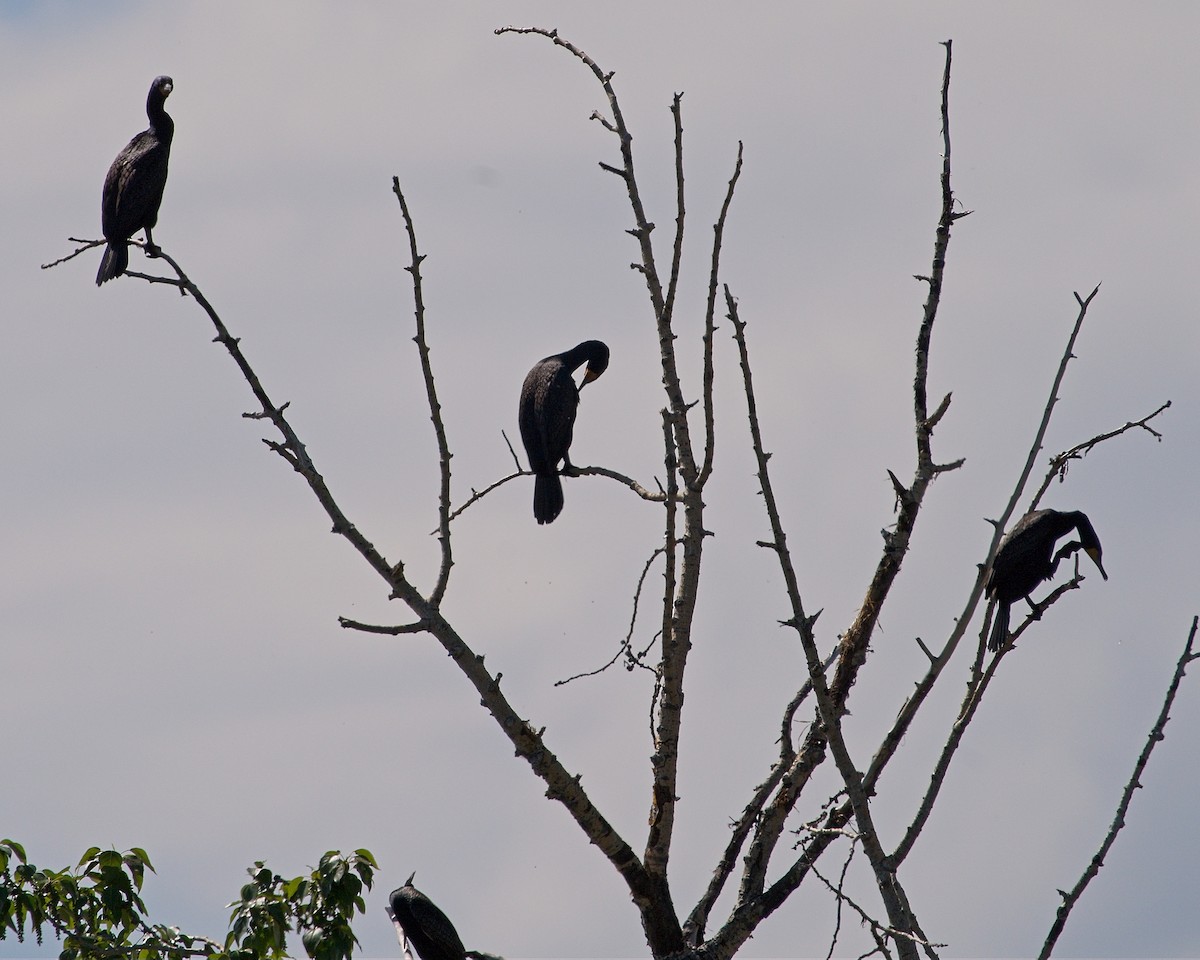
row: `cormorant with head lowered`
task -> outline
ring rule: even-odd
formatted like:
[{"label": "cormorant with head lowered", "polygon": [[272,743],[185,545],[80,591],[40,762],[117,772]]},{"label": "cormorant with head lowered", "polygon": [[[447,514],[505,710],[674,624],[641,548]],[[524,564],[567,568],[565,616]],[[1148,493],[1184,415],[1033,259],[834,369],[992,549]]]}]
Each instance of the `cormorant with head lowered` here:
[{"label": "cormorant with head lowered", "polygon": [[424,894],[413,886],[414,872],[402,887],[395,890],[390,894],[388,911],[398,932],[417,953],[421,960],[465,960],[466,950],[453,925],[443,912]]},{"label": "cormorant with head lowered", "polygon": [[102,197],[102,231],[108,243],[96,279],[97,286],[121,275],[128,267],[128,240],[139,230],[145,230],[147,256],[157,256],[159,250],[153,243],[151,231],[156,224],[167,178],[169,157],[174,131],[173,119],[165,112],[164,102],[173,89],[173,80],[167,76],[158,76],[151,85],[145,106],[150,127],[133,138],[114,160],[105,179]]},{"label": "cormorant with head lowered", "polygon": [[[1011,603],[1029,595],[1040,584],[1053,576],[1060,561],[1082,549],[1091,557],[1104,579],[1108,579],[1102,564],[1101,544],[1088,517],[1080,511],[1062,512],[1050,508],[1027,513],[1001,540],[986,588],[986,596],[997,601],[994,623],[988,645],[990,650],[997,650],[1007,641]],[[1055,542],[1073,529],[1079,536],[1054,552]]]},{"label": "cormorant with head lowered", "polygon": [[587,368],[580,387],[599,377],[608,366],[610,351],[605,343],[590,339],[567,351],[541,360],[529,372],[522,387],[519,409],[519,427],[531,468],[535,475],[534,514],[539,524],[552,523],[561,511],[564,501],[558,463],[563,460],[563,473],[575,470],[568,459],[580,393],[573,378],[573,372],[586,362]]}]

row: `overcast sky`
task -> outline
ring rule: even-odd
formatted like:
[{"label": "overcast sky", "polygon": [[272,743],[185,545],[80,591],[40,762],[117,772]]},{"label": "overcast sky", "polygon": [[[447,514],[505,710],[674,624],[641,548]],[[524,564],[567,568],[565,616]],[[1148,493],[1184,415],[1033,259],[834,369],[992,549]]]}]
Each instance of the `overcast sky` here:
[{"label": "overcast sky", "polygon": [[[669,101],[682,90],[690,236],[678,320],[686,390],[693,397],[711,228],[741,139],[746,163],[727,227],[724,272],[749,326],[764,431],[805,599],[827,647],[854,617],[893,514],[887,470],[912,476],[912,359],[939,205],[941,40],[954,38],[952,125],[955,193],[972,215],[956,225],[932,356],[931,395],[954,400],[935,437],[935,459],[967,462],[935,483],[851,704],[850,744],[862,766],[925,664],[915,637],[935,645],[951,631],[1031,441],[1081,294],[1100,283],[1036,475],[1048,455],[1172,403],[1155,427],[1101,446],[1052,489],[1043,505],[1087,511],[1101,536],[1109,582],[1091,575],[1019,643],[969,733],[926,835],[901,874],[925,930],[955,957],[1031,956],[1101,839],[1199,606],[1194,555],[1200,411],[1196,301],[1200,191],[1196,50],[1200,12],[1192,3],[600,4],[0,3],[0,116],[4,117],[2,503],[0,835],[23,840],[35,863],[62,867],[92,845],[145,846],[158,868],[145,893],[157,920],[218,936],[250,863],[294,876],[329,849],[371,848],[382,870],[358,929],[366,957],[399,955],[382,905],[408,874],[450,914],[468,945],[514,957],[643,957],[641,925],[621,882],[501,736],[469,685],[430,637],[378,638],[340,630],[338,615],[389,624],[409,618],[330,525],[300,479],[261,443],[251,396],[193,301],[128,277],[96,289],[97,250],[48,272],[38,268],[99,233],[100,186],[112,157],[145,124],[144,95],[156,74],[174,76],[172,169],[155,238],[202,287],[292,420],[351,520],[423,589],[436,576],[434,444],[415,355],[403,225],[389,183],[399,174],[420,233],[431,346],[453,454],[455,502],[510,471],[519,384],[532,362],[592,337],[611,344],[610,372],[585,392],[572,458],[652,482],[662,474],[656,342],[623,190],[597,161],[616,162],[615,139],[588,116],[606,103],[594,77],[545,39],[492,35],[503,24],[554,26],[614,73],[661,257],[674,219]],[[566,480],[566,510],[549,528],[533,523],[531,482],[507,484],[456,522],[456,566],[444,610],[634,848],[644,845],[649,750],[646,677],[619,671],[560,688],[553,681],[607,661],[628,627],[633,585],[661,530],[660,509],[603,478]],[[780,714],[804,670],[764,535],[727,324],[718,337],[719,453],[708,501],[709,551],[686,710],[673,881],[682,914],[702,891],[735,816],[772,762]],[[1200,678],[1189,677],[1121,837],[1061,940],[1060,956],[1198,956]],[[959,663],[881,784],[877,810],[886,845],[909,819],[966,677]],[[833,923],[827,895],[807,886],[744,947],[744,957],[824,956]],[[133,270],[162,270],[131,250]]]}]

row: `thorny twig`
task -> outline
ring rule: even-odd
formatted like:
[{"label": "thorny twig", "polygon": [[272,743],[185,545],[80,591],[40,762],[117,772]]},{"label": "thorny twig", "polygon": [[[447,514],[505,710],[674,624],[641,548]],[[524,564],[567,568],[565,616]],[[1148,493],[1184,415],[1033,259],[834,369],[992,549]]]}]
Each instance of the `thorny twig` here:
[{"label": "thorny twig", "polygon": [[1071,460],[1080,460],[1091,452],[1098,445],[1132,430],[1141,429],[1149,433],[1161,442],[1162,434],[1149,426],[1149,422],[1172,406],[1169,399],[1148,415],[1136,421],[1127,422],[1121,427],[1093,437],[1062,452],[1051,458],[1048,472],[1037,492],[1032,499],[1030,508],[1034,510],[1056,476],[1060,482],[1065,481]]},{"label": "thorny twig", "polygon": [[1059,891],[1063,901],[1057,911],[1055,920],[1039,954],[1039,960],[1045,960],[1052,955],[1057,940],[1065,926],[1071,912],[1091,881],[1098,873],[1118,834],[1125,827],[1125,817],[1132,802],[1134,791],[1142,787],[1141,778],[1155,748],[1165,737],[1165,728],[1170,718],[1169,714],[1188,665],[1199,657],[1200,653],[1193,652],[1200,618],[1194,617],[1183,651],[1178,660],[1160,711],[1126,784],[1109,830],[1096,853],[1071,891]]},{"label": "thorny twig", "polygon": [[410,263],[404,269],[411,275],[414,304],[415,336],[426,393],[437,444],[440,482],[438,498],[438,536],[441,548],[441,560],[436,584],[429,596],[429,601],[436,609],[441,603],[448,586],[453,559],[450,524],[451,498],[451,457],[433,372],[425,325],[425,309],[420,268],[426,255],[419,253],[414,224],[397,175],[392,178],[392,188],[400,207],[409,243]]},{"label": "thorny twig", "polygon": [[629,629],[619,648],[609,661],[600,667],[571,676],[555,682],[554,686],[561,686],[578,679],[595,676],[607,670],[625,653],[626,658],[625,669],[630,670],[640,667],[654,673],[654,669],[643,662],[643,658],[649,647],[639,653],[634,653],[632,646],[632,637],[635,630],[641,596],[646,577],[655,559],[665,552],[663,547],[658,547],[652,553],[644,565],[635,586]]},{"label": "thorny twig", "polygon": [[67,262],[87,251],[99,246],[105,246],[108,241],[102,240],[91,240],[72,237],[69,237],[67,241],[81,245],[76,250],[69,254],[48,263],[41,264],[40,268],[44,270],[50,269]]}]

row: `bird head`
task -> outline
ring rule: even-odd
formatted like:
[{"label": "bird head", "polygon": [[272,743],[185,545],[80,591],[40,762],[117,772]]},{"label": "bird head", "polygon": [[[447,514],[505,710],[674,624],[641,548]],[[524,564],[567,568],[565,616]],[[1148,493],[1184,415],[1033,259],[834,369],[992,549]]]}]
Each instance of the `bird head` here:
[{"label": "bird head", "polygon": [[156,78],[153,84],[153,88],[164,100],[169,96],[173,89],[173,79],[168,76],[164,75]]},{"label": "bird head", "polygon": [[1098,568],[1103,578],[1107,581],[1108,577],[1102,565],[1102,549],[1100,541],[1088,517],[1081,512],[1076,512],[1070,515],[1073,519],[1079,534],[1079,546],[1083,548]]},{"label": "bird head", "polygon": [[586,349],[588,354],[588,362],[584,375],[580,384],[580,388],[598,378],[604,373],[608,366],[610,357],[610,351],[606,344],[600,341],[588,341],[579,346]]}]

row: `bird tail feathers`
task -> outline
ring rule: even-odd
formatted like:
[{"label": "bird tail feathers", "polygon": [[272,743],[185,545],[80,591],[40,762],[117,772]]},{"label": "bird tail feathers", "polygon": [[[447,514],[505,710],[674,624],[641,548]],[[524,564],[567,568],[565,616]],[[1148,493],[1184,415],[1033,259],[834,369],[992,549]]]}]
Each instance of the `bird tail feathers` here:
[{"label": "bird tail feathers", "polygon": [[995,618],[988,644],[989,651],[998,651],[1008,638],[1010,615],[1010,604],[1001,601],[996,604]]},{"label": "bird tail feathers", "polygon": [[128,267],[128,248],[125,243],[109,244],[105,250],[96,279],[97,286],[102,284],[123,274]]},{"label": "bird tail feathers", "polygon": [[548,475],[539,475],[535,478],[534,501],[534,514],[538,524],[547,524],[553,522],[562,510],[564,503],[564,497],[560,477],[557,473]]}]

